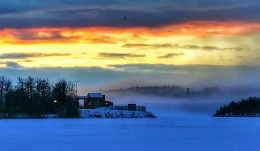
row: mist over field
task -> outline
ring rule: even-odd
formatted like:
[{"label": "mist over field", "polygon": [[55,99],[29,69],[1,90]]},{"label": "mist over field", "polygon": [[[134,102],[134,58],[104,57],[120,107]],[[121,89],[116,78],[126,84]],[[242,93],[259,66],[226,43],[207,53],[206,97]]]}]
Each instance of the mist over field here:
[{"label": "mist over field", "polygon": [[146,94],[139,93],[137,89],[136,92],[129,91],[127,92],[123,91],[113,92],[104,92],[108,100],[113,101],[115,105],[121,105],[131,103],[135,103],[138,105],[147,105],[147,110],[152,111],[155,115],[159,116],[170,116],[189,115],[189,116],[193,115],[197,115],[212,116],[219,107],[228,104],[232,101],[238,102],[242,99],[246,99],[250,97],[260,97],[260,89],[251,87],[242,87],[236,86],[238,87],[233,87],[229,88],[225,87],[216,89],[219,90],[215,92],[209,91],[211,92],[207,91],[206,92],[207,88],[201,89],[195,89],[192,96],[193,90],[194,89],[190,89],[189,96],[186,91],[182,92],[184,94],[178,97],[163,95],[157,95],[152,93],[147,95]]},{"label": "mist over field", "polygon": [[[194,114],[199,114],[211,116],[217,108],[232,101],[238,101],[253,96],[260,96],[260,79],[258,78],[260,74],[260,68],[256,66],[214,66],[192,65],[173,66],[161,65],[126,65],[122,66],[117,66],[113,69],[107,69],[95,67],[61,68],[26,68],[22,67],[1,69],[3,75],[13,80],[14,85],[17,81],[17,77],[29,77],[27,76],[48,78],[51,83],[59,79],[65,79],[72,82],[79,81],[77,87],[78,91],[78,95],[86,95],[91,92],[101,92],[106,95],[107,100],[113,101],[116,104],[136,103],[142,105],[147,104],[147,109],[154,112],[158,115],[175,115],[181,113],[193,115]],[[169,96],[175,91],[165,91],[164,94],[154,95],[152,91],[147,94],[128,91],[126,92],[107,92],[108,90],[123,89],[133,87],[160,86],[176,85],[184,88],[180,93],[180,97]],[[186,89],[190,88],[190,97],[186,95]],[[204,91],[213,88],[210,92]],[[175,92],[176,96],[179,92]]]}]

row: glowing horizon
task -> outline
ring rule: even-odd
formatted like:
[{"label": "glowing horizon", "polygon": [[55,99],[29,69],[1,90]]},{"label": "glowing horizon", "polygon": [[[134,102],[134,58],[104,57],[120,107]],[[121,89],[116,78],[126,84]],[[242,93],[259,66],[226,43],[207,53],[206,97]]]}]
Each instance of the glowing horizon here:
[{"label": "glowing horizon", "polygon": [[[176,65],[195,64],[218,65],[239,65],[243,64],[248,65],[257,64],[257,62],[250,62],[249,59],[258,47],[257,45],[252,45],[248,47],[236,41],[236,39],[245,40],[255,36],[260,30],[260,23],[237,22],[237,21],[228,22],[206,21],[195,21],[186,23],[152,28],[143,27],[129,28],[95,27],[77,28],[48,28],[14,29],[6,29],[0,30],[0,34],[1,50],[0,55],[3,62],[11,61],[19,64],[25,67],[55,67],[60,66],[64,67],[83,66],[89,67],[94,66],[106,67],[110,64],[172,64]],[[258,56],[254,56],[256,61]]]}]

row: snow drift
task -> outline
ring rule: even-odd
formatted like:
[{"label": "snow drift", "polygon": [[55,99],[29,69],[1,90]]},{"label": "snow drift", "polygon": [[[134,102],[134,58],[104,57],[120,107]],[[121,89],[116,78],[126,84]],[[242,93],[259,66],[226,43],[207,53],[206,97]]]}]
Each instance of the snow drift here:
[{"label": "snow drift", "polygon": [[157,117],[150,112],[136,111],[116,110],[111,107],[112,108],[107,108],[103,107],[105,108],[89,109],[81,109],[79,110],[81,119],[82,118],[155,118]]}]

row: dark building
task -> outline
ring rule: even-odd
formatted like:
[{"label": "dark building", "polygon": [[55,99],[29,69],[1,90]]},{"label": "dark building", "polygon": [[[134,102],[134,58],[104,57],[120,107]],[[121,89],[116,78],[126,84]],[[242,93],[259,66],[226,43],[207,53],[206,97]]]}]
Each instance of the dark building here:
[{"label": "dark building", "polygon": [[105,101],[105,105],[106,107],[113,106],[113,102],[109,101]]},{"label": "dark building", "polygon": [[128,111],[136,111],[136,104],[128,104]]},{"label": "dark building", "polygon": [[80,108],[83,109],[83,108],[86,109],[93,109],[101,107],[106,107],[113,106],[113,102],[109,101],[105,101],[105,95],[103,95],[100,93],[88,93],[88,95],[86,96],[79,96],[78,95],[77,100],[80,102],[78,103],[83,102],[83,104],[80,104]]},{"label": "dark building", "polygon": [[84,107],[85,109],[90,108],[88,109],[93,109],[101,107],[104,107],[105,105],[105,95],[103,95],[100,93],[88,93],[88,97],[86,102],[84,102]]},{"label": "dark building", "polygon": [[84,109],[84,102],[86,102],[88,98],[88,96],[77,96],[77,98],[76,98],[78,102],[79,106],[79,109]]}]

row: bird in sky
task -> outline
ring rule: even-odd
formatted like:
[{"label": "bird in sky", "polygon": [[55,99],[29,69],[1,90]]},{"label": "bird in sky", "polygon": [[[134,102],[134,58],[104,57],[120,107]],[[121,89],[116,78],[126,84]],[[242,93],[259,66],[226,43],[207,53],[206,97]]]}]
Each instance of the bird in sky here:
[{"label": "bird in sky", "polygon": [[126,16],[125,15],[124,20],[126,20]]}]

